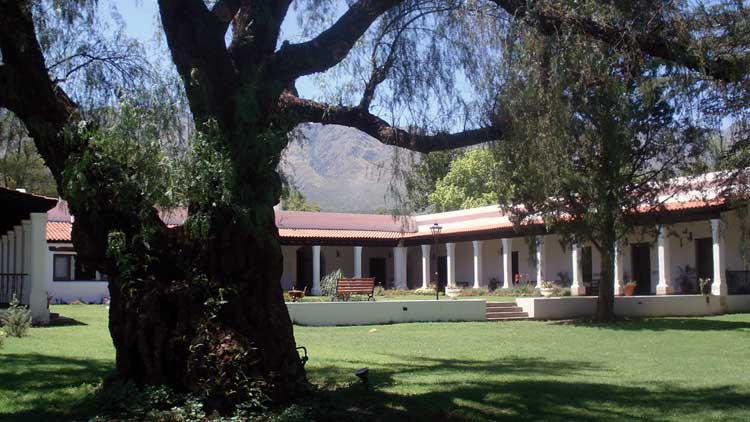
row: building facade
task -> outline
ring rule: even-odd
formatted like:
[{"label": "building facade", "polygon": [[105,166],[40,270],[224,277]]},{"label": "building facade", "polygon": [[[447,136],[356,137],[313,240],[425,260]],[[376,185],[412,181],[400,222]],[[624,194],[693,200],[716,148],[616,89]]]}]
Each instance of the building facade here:
[{"label": "building facade", "polygon": [[[522,284],[539,287],[542,281],[552,281],[571,290],[572,295],[595,295],[600,281],[600,258],[597,249],[586,243],[563,244],[559,235],[545,232],[541,223],[525,225],[519,230],[495,205],[480,208],[416,216],[398,216],[276,210],[276,221],[282,242],[283,272],[280,282],[284,289],[307,289],[310,294],[320,294],[320,280],[326,274],[340,268],[347,277],[374,277],[377,284],[389,289],[430,288],[436,281],[441,285],[491,289],[515,287]],[[637,281],[636,295],[699,294],[700,279],[710,279],[712,294],[750,294],[747,259],[743,254],[746,230],[740,214],[710,186],[716,175],[710,174],[688,181],[684,190],[664,198],[663,206],[643,213],[635,230],[616,246],[615,294],[622,294],[626,281]],[[63,200],[47,216],[47,290],[56,302],[84,301],[100,303],[108,297],[106,276],[80,266],[75,262],[75,250],[70,238],[72,219]],[[168,225],[181,225],[187,215],[183,209],[161,214]],[[442,228],[436,237],[430,229],[436,224]]]}]

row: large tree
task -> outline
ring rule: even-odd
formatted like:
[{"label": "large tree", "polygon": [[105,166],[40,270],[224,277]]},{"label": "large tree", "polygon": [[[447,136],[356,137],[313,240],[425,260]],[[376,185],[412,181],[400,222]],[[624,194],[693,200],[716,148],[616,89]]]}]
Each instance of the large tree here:
[{"label": "large tree", "polygon": [[540,36],[535,30],[521,31],[520,41],[509,52],[507,74],[501,95],[509,99],[502,105],[514,119],[503,142],[496,145],[499,193],[501,204],[512,216],[517,224],[536,223],[541,216],[547,229],[562,234],[563,241],[589,242],[599,251],[601,259],[601,277],[596,318],[602,321],[614,319],[614,264],[616,257],[616,243],[622,242],[633,227],[639,214],[659,209],[667,196],[670,181],[704,152],[704,137],[683,120],[677,120],[680,91],[670,75],[664,73],[659,62],[642,56],[621,54],[608,45],[575,34],[561,33],[554,37]]},{"label": "large tree", "polygon": [[[303,122],[346,125],[360,129],[384,143],[423,152],[455,148],[502,138],[504,117],[491,114],[473,120],[406,131],[405,123],[428,123],[422,109],[452,110],[457,74],[449,70],[461,66],[469,78],[487,69],[497,40],[491,35],[509,17],[518,17],[549,32],[566,25],[615,45],[628,33],[628,45],[714,77],[735,81],[746,60],[729,61],[693,47],[694,31],[672,31],[668,14],[658,14],[659,19],[644,22],[630,17],[608,21],[592,17],[557,2],[496,1],[359,0],[350,3],[332,24],[305,42],[291,43],[280,40],[281,27],[292,0],[255,1],[245,0],[159,0],[160,17],[173,62],[182,81],[198,134],[192,154],[194,177],[185,189],[190,218],[182,228],[170,229],[161,222],[155,209],[157,198],[136,182],[153,179],[133,176],[143,170],[107,147],[107,136],[123,136],[117,130],[103,131],[85,121],[81,108],[64,89],[67,72],[55,72],[56,61],[50,61],[38,18],[40,1],[0,0],[0,106],[12,110],[24,123],[76,217],[73,234],[81,259],[110,274],[110,328],[116,349],[117,377],[143,384],[164,384],[202,394],[213,408],[225,410],[262,388],[276,404],[285,402],[307,383],[297,356],[291,327],[278,281],[283,266],[273,209],[282,191],[276,168],[290,129]],[[297,97],[295,82],[299,77],[329,70],[349,58],[350,69],[367,72],[362,79],[359,102],[341,96],[342,103],[334,105]],[[395,99],[393,115],[414,115],[417,121],[391,124],[370,111],[377,103],[376,89],[385,81],[392,81],[385,92]],[[55,1],[56,10],[73,10],[92,1]],[[470,128],[452,134],[443,130],[463,123]],[[324,8],[328,2],[302,2],[313,8]],[[64,63],[88,57],[73,53]],[[658,21],[656,30],[642,23]],[[139,136],[150,136],[127,124]],[[72,91],[75,98],[88,98]]]}]

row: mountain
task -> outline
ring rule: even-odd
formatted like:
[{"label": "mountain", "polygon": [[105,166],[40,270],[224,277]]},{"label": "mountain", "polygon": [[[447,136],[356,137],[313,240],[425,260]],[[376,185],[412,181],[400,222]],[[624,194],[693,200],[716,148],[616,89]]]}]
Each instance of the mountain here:
[{"label": "mountain", "polygon": [[388,193],[394,179],[393,165],[398,159],[396,153],[405,158],[408,153],[383,144],[361,131],[348,127],[333,125],[307,124],[299,127],[282,157],[280,168],[282,172],[288,176],[307,199],[320,205],[322,211],[331,211],[365,213],[374,213],[393,208],[394,203],[393,196]]}]

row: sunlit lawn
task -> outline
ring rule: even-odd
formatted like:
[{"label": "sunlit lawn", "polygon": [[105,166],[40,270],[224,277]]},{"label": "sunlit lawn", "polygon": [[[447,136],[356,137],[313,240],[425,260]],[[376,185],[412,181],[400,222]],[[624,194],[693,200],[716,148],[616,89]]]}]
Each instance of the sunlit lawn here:
[{"label": "sunlit lawn", "polygon": [[[382,420],[658,420],[663,421],[750,420],[750,314],[702,318],[663,318],[606,325],[548,323],[527,321],[496,323],[427,323],[358,327],[295,327],[296,342],[309,348],[308,376],[314,383],[329,384],[329,392],[320,398],[346,410],[354,404]],[[90,414],[92,387],[113,368],[113,350],[106,326],[105,307],[64,305],[53,309],[86,325],[33,329],[30,338],[8,339],[0,352],[0,420],[58,420]],[[366,393],[351,373],[362,367],[369,367],[374,391]]]}]

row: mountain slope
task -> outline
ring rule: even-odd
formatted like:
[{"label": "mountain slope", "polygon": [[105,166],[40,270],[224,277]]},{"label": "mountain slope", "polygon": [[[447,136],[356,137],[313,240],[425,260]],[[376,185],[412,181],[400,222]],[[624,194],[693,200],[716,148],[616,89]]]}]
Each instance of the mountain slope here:
[{"label": "mountain slope", "polygon": [[397,148],[384,145],[373,138],[355,129],[334,125],[309,124],[300,127],[295,138],[287,148],[283,155],[280,168],[294,183],[307,199],[318,204],[323,211],[339,211],[369,213],[392,208],[393,198],[388,192],[393,180],[393,163],[397,153]]}]

